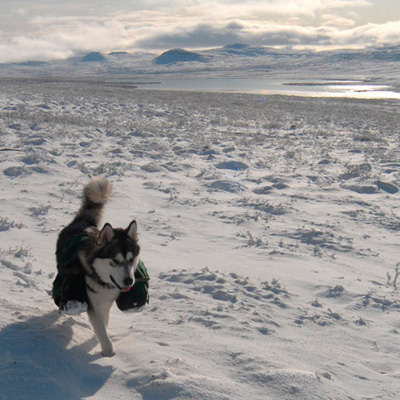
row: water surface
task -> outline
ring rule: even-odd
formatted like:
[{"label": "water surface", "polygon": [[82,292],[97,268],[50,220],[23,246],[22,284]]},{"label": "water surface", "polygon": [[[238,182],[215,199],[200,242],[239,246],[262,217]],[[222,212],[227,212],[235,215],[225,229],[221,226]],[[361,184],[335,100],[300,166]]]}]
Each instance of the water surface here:
[{"label": "water surface", "polygon": [[274,94],[285,95],[292,95],[316,97],[342,97],[372,99],[400,99],[400,92],[397,92],[395,88],[387,85],[379,85],[361,81],[343,80],[299,80],[295,81],[285,80],[275,80],[268,78],[163,78],[154,80],[142,80],[134,82],[140,89],[155,90],[169,90],[192,91],[247,93],[252,93],[264,95],[270,95]]}]

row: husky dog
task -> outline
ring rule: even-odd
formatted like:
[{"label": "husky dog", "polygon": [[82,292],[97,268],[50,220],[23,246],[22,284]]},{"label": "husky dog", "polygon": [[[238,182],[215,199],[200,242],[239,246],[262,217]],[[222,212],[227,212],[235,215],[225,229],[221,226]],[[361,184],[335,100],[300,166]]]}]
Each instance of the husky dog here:
[{"label": "husky dog", "polygon": [[81,306],[79,311],[87,307],[89,318],[101,347],[103,356],[110,357],[114,355],[113,346],[106,330],[112,305],[121,293],[129,291],[134,283],[134,273],[139,261],[139,248],[136,222],[132,221],[126,229],[119,228],[115,229],[107,222],[100,231],[98,227],[103,209],[111,194],[111,186],[107,178],[97,177],[90,180],[84,189],[82,203],[80,209],[72,222],[60,232],[57,243],[57,262],[58,276],[64,281],[59,299],[53,296],[60,309],[67,312],[72,304]]}]

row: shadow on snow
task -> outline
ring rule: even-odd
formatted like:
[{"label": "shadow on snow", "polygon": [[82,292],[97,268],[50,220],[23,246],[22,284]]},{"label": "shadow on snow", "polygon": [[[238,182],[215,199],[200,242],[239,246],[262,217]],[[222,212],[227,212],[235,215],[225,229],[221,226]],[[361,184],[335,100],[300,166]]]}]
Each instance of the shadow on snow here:
[{"label": "shadow on snow", "polygon": [[0,394],[0,400],[23,399],[61,400],[80,399],[92,396],[102,387],[112,374],[114,368],[97,365],[92,363],[97,357],[87,353],[97,344],[94,338],[78,346],[68,349],[67,347],[71,340],[73,332],[72,327],[75,322],[71,319],[60,321],[58,312],[54,311],[42,316],[30,318],[26,321],[9,325],[0,331]]}]

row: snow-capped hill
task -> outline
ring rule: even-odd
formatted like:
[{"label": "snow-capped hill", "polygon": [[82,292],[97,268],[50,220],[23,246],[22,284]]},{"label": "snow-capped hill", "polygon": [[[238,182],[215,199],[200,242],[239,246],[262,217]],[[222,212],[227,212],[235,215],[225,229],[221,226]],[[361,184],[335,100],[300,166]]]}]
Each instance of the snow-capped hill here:
[{"label": "snow-capped hill", "polygon": [[111,52],[107,55],[112,56],[124,56],[129,55],[129,53],[124,51],[115,51]]},{"label": "snow-capped hill", "polygon": [[126,52],[118,50],[107,53],[91,52],[87,54],[77,54],[67,59],[50,61],[45,63],[38,61],[23,63],[0,64],[0,76],[40,76],[44,75],[77,76],[133,75],[152,78],[163,74],[176,75],[212,77],[253,77],[278,76],[288,79],[336,79],[342,77],[354,81],[367,79],[400,86],[400,73],[397,67],[400,60],[400,47],[380,47],[358,50],[342,50],[318,52],[290,49],[278,49],[265,46],[258,46],[236,43],[217,48],[192,51],[175,48],[160,54],[137,52]]},{"label": "snow-capped hill", "polygon": [[26,62],[17,63],[17,65],[25,66],[30,67],[42,67],[47,65],[48,63],[44,61],[24,61]]},{"label": "snow-capped hill", "polygon": [[325,60],[344,61],[380,61],[384,62],[388,61],[393,62],[400,61],[400,46],[395,46],[393,47],[372,48],[361,50],[347,50],[337,51],[331,52],[321,53],[322,55],[327,56]]},{"label": "snow-capped hill", "polygon": [[228,53],[234,55],[251,57],[255,57],[264,55],[269,54],[279,54],[275,50],[268,47],[260,46],[252,46],[245,44],[235,43],[237,44],[232,44],[224,46],[219,52]]},{"label": "snow-capped hill", "polygon": [[400,61],[400,46],[395,47],[387,48],[380,49],[371,53],[371,57],[376,60],[395,61]]},{"label": "snow-capped hill", "polygon": [[227,50],[228,51],[238,51],[249,48],[250,46],[246,44],[236,43],[234,44],[230,44],[223,47],[223,49]]},{"label": "snow-capped hill", "polygon": [[181,62],[206,62],[206,58],[198,53],[192,52],[182,49],[173,49],[165,52],[160,55],[153,60],[154,63],[159,65],[168,64],[173,64]]},{"label": "snow-capped hill", "polygon": [[89,53],[83,57],[82,56],[81,62],[104,62],[106,59],[101,53],[97,52],[91,52]]}]

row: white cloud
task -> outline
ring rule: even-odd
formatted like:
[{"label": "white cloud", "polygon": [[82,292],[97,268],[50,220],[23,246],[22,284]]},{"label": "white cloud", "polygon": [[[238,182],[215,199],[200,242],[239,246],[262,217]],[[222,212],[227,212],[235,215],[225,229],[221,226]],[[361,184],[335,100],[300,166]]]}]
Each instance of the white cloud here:
[{"label": "white cloud", "polygon": [[135,43],[137,47],[158,50],[165,48],[179,47],[192,48],[222,46],[226,44],[238,42],[257,45],[276,46],[298,46],[318,49],[320,47],[327,48],[350,47],[348,48],[387,45],[397,45],[400,41],[400,21],[383,24],[368,24],[354,28],[352,20],[333,19],[324,25],[318,26],[308,26],[281,24],[272,22],[267,23],[244,21],[237,20],[233,23],[219,24],[209,24],[203,23],[193,26],[180,27],[176,30],[171,26],[167,29],[142,35]]},{"label": "white cloud", "polygon": [[368,24],[351,29],[337,32],[333,31],[331,35],[333,43],[344,46],[355,45],[362,47],[385,45],[398,45],[400,42],[400,21],[390,22],[382,24]]},{"label": "white cloud", "polygon": [[20,62],[30,60],[37,60],[46,61],[70,57],[77,52],[88,51],[107,51],[116,48],[125,48],[132,45],[132,40],[127,33],[126,29],[121,23],[114,21],[110,21],[103,24],[94,23],[74,24],[74,28],[50,32],[43,28],[38,35],[22,35],[14,37],[11,39],[3,39],[0,44],[0,62]]},{"label": "white cloud", "polygon": [[353,19],[340,17],[340,16],[329,14],[325,14],[321,16],[322,20],[321,26],[329,26],[341,28],[350,28],[355,26],[355,22]]},{"label": "white cloud", "polygon": [[230,17],[249,17],[257,19],[264,18],[272,18],[278,16],[302,16],[315,17],[317,14],[324,13],[339,9],[351,9],[370,6],[371,2],[364,0],[274,0],[259,0],[239,1],[222,0],[206,3],[202,3],[201,9],[205,10],[216,9],[218,14]]}]

